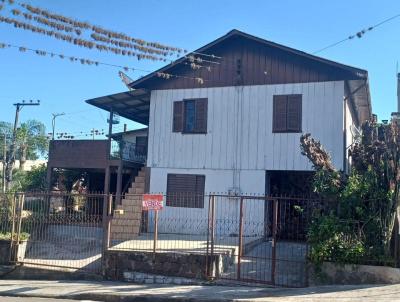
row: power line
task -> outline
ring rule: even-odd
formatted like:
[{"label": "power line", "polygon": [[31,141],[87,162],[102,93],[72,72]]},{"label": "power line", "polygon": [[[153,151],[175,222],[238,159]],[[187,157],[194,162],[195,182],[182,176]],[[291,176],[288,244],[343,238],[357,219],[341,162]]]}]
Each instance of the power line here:
[{"label": "power line", "polygon": [[355,37],[360,38],[361,38],[365,35],[364,34],[380,26],[397,18],[400,17],[400,14],[397,14],[380,22],[376,24],[365,29],[360,30],[360,31],[355,34],[351,35],[344,39],[338,41],[322,48],[312,53],[312,54],[316,54],[326,50],[332,48],[349,40],[351,40],[355,38]]}]

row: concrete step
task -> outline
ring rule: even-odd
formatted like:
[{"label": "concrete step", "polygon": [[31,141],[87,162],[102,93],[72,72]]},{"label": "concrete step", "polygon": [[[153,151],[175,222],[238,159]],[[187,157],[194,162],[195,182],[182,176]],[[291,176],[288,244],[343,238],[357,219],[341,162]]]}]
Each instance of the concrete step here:
[{"label": "concrete step", "polygon": [[137,194],[136,195],[141,197],[142,199],[142,196],[138,194],[143,194],[144,191],[144,187],[143,189],[141,188],[140,188],[143,192],[136,192],[136,189],[138,188],[134,187],[133,188],[129,188],[128,190],[128,194],[133,194],[133,195]]},{"label": "concrete step", "polygon": [[139,183],[143,183],[144,185],[145,180],[145,176],[136,176],[134,180],[134,181],[135,184]]},{"label": "concrete step", "polygon": [[145,177],[146,176],[146,172],[143,168],[139,171],[138,176]]},{"label": "concrete step", "polygon": [[139,228],[132,230],[132,232],[128,233],[122,233],[112,232],[111,235],[111,240],[132,240],[136,238],[139,234]]},{"label": "concrete step", "polygon": [[141,220],[139,219],[113,219],[111,223],[111,228],[122,226],[140,226]]},{"label": "concrete step", "polygon": [[127,199],[123,199],[125,200],[122,200],[122,204],[124,208],[124,210],[136,212],[141,212],[142,210],[142,202],[140,201],[131,200]]}]

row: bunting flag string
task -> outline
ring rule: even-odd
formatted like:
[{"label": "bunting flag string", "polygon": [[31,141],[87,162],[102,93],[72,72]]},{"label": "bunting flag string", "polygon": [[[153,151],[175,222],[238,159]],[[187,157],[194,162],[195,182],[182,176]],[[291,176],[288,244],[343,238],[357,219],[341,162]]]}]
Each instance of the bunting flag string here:
[{"label": "bunting flag string", "polygon": [[[21,28],[32,32],[41,34],[76,45],[90,49],[96,49],[100,51],[109,51],[113,53],[118,55],[135,57],[139,60],[145,59],[155,61],[159,61],[168,62],[166,61],[175,62],[172,60],[167,59],[164,57],[159,57],[151,55],[143,54],[134,51],[122,49],[115,47],[107,46],[90,41],[79,38],[74,38],[73,36],[53,31],[47,30],[44,28],[36,26],[23,22],[17,20],[12,18],[4,17],[0,16],[0,22],[10,24],[17,28]],[[214,62],[206,60],[192,56],[188,56],[189,61],[193,63],[187,64],[186,62],[182,62],[183,64],[188,65],[194,70],[196,70],[204,67],[209,71],[211,71],[211,67],[198,64],[193,62],[207,62],[219,64],[218,62]],[[29,16],[26,16],[27,19],[30,19]],[[25,12],[24,15],[25,18]]]},{"label": "bunting flag string", "polygon": [[[14,45],[2,42],[0,42],[0,49],[9,48],[14,48],[18,49],[21,53],[30,52],[34,53],[40,56],[49,56],[53,58],[68,59],[72,62],[79,62],[84,65],[93,65],[97,66],[101,65],[118,68],[127,71],[137,71],[142,72],[151,73],[152,71],[141,69],[134,67],[123,66],[119,65],[102,62],[89,59],[70,56],[59,53],[48,51],[36,49],[32,49],[27,47]],[[163,79],[181,78],[195,80],[199,85],[204,84],[204,79],[200,77],[191,77],[161,72],[157,72],[156,76]]]},{"label": "bunting flag string", "polygon": [[33,32],[49,36],[76,45],[92,49],[94,48],[100,51],[110,51],[117,55],[130,56],[135,57],[139,60],[144,59],[155,61],[162,61],[166,63],[167,59],[151,55],[138,53],[133,51],[126,50],[114,47],[107,46],[90,41],[79,38],[75,38],[72,36],[64,34],[57,32],[46,30],[46,29],[23,22],[17,20],[12,18],[4,17],[0,16],[0,22],[14,25],[14,27],[19,28]]},{"label": "bunting flag string", "polygon": [[105,29],[98,26],[92,25],[87,22],[77,21],[59,14],[52,13],[46,10],[41,9],[30,5],[25,3],[20,3],[20,5],[32,13],[37,15],[41,15],[49,19],[52,19],[61,22],[83,29],[87,30],[91,30],[98,34],[100,34],[108,37],[127,41],[136,43],[140,45],[168,51],[181,53],[182,52],[186,52],[188,51],[177,47],[168,46],[160,43],[154,42],[147,42],[147,41],[131,37],[125,34]]},{"label": "bunting flag string", "polygon": [[[176,62],[165,57],[171,56],[178,51],[178,57],[183,50],[179,48],[167,46],[153,42],[147,42],[143,40],[132,38],[124,34],[114,32],[92,25],[87,22],[77,21],[58,14],[54,14],[42,9],[23,3],[18,3],[21,7],[25,8],[27,12],[22,12],[14,7],[10,12],[16,17],[21,16],[28,21],[34,21],[42,25],[50,27],[55,30],[50,30],[11,18],[4,17],[0,16],[0,22],[14,25],[14,27],[49,36],[73,44],[91,49],[95,49],[99,51],[108,51],[117,55],[130,56],[134,57],[140,60],[144,59],[153,61],[172,62]],[[221,64],[219,62],[207,60],[191,55],[188,57],[191,65],[184,62],[178,62],[188,65],[195,70],[203,67],[210,71],[210,66],[203,66],[199,63]],[[85,29],[94,31],[90,35],[92,41],[66,34],[61,32],[71,33],[80,36]],[[202,54],[198,54],[216,59],[220,57],[212,55]],[[113,46],[104,45],[96,42],[102,42]],[[56,22],[49,20],[49,18],[58,21]],[[4,3],[6,0],[0,0]],[[29,14],[30,12],[36,15]]]}]

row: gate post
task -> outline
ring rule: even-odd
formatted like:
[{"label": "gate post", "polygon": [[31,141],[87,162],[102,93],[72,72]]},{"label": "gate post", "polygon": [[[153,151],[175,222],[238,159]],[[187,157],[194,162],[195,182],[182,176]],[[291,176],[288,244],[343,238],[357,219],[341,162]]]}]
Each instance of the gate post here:
[{"label": "gate post", "polygon": [[105,194],[104,196],[103,213],[102,218],[103,216],[103,255],[106,250],[110,247],[110,243],[111,223],[112,203],[112,198],[113,198],[112,194]]},{"label": "gate post", "polygon": [[[208,218],[207,238],[206,257],[206,277],[209,279],[213,277],[214,269],[214,261],[213,257],[214,253],[215,228],[215,195],[210,195],[209,199]],[[209,250],[210,248],[210,252],[209,254]]]},{"label": "gate post", "polygon": [[[13,222],[11,236],[11,240],[10,257],[9,255],[10,262],[18,262],[18,250],[20,239],[22,224],[22,213],[24,205],[25,194],[23,193],[16,193],[14,194],[13,203]],[[15,222],[15,218],[17,219]],[[16,225],[15,227],[15,223],[16,221]]]},{"label": "gate post", "polygon": [[237,279],[240,280],[241,278],[241,259],[243,252],[243,221],[244,203],[244,199],[242,195],[240,198],[240,205],[239,224],[239,235],[238,258],[237,275]]},{"label": "gate post", "polygon": [[271,282],[274,286],[275,285],[276,265],[276,254],[277,234],[278,214],[278,200],[274,199],[273,202],[273,214],[272,239],[272,255],[271,274]]},{"label": "gate post", "polygon": [[12,258],[14,246],[15,231],[16,227],[15,225],[16,221],[16,215],[17,197],[18,199],[17,194],[19,193],[14,193],[13,195],[12,202],[12,206],[11,204],[12,210],[12,222],[11,231],[10,246],[9,261],[11,262],[15,260]]},{"label": "gate post", "polygon": [[207,235],[206,252],[205,271],[205,276],[207,280],[210,276],[209,271],[209,256],[210,238],[210,228],[211,222],[210,224],[211,214],[210,215],[211,207],[211,194],[208,199],[208,214],[207,221],[208,219],[207,228]]}]

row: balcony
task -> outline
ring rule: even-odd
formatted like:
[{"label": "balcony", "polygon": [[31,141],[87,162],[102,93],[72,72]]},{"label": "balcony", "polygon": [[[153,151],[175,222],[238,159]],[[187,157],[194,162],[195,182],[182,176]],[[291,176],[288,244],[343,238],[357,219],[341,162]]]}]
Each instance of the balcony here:
[{"label": "balcony", "polygon": [[107,158],[108,140],[51,140],[49,148],[49,166],[52,167],[62,168],[95,169],[104,169],[107,165]]},{"label": "balcony", "polygon": [[121,140],[112,140],[111,145],[110,159],[117,160],[121,160],[134,163],[145,164],[147,157],[147,145],[134,143]]}]

